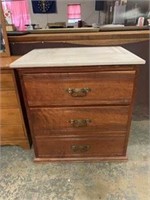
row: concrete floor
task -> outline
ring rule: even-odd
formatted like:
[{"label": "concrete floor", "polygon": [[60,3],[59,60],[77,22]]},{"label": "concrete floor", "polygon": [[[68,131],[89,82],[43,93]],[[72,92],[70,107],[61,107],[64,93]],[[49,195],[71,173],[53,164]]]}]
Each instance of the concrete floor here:
[{"label": "concrete floor", "polygon": [[149,119],[148,114],[142,109],[141,111],[136,113],[133,117],[129,141],[128,152],[128,162],[101,162],[93,163],[87,162],[85,163],[81,162],[77,163],[73,162],[69,163],[34,163],[33,160],[34,155],[33,150],[24,150],[19,147],[11,147],[9,146],[1,147],[0,186],[0,200],[150,200],[150,150]]}]

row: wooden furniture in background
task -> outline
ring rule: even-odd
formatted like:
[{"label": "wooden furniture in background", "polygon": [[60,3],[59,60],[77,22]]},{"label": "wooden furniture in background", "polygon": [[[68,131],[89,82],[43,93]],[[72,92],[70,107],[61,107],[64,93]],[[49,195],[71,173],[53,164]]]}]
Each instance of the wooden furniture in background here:
[{"label": "wooden furniture in background", "polygon": [[0,78],[1,76],[0,83],[0,96],[1,100],[0,109],[1,116],[0,121],[0,145],[16,145],[20,146],[24,148],[28,148],[30,147],[30,143],[28,139],[26,126],[25,125],[21,106],[17,88],[13,70],[9,68],[9,64],[15,60],[19,58],[20,57],[2,57],[4,58],[0,58]]},{"label": "wooden furniture in background", "polygon": [[[23,35],[13,35],[9,35],[8,38],[12,53],[14,55],[23,55],[23,54],[28,52],[36,47],[36,44],[39,48],[52,47],[70,47],[75,45],[82,46],[80,45],[87,46],[98,46],[103,45],[107,46],[114,45],[120,45],[133,43],[137,43],[145,41],[149,41],[150,30],[131,30],[119,31],[113,30],[115,31],[97,31],[97,28],[95,32],[94,32],[95,29],[90,28],[94,31],[92,32],[89,30],[91,29],[87,29],[86,28],[84,32],[78,32],[82,29],[79,28],[79,31],[75,29],[76,31],[70,33],[69,31],[63,32],[63,28],[60,33],[56,30],[55,30],[51,32],[47,30],[46,34],[45,32],[40,31],[36,34],[32,33]],[[25,48],[20,53],[19,50],[23,47]],[[17,48],[19,48],[18,53],[18,54],[17,53]],[[90,31],[89,33],[88,30]]]},{"label": "wooden furniture in background", "polygon": [[66,27],[66,23],[64,22],[57,22],[53,23],[47,23],[47,28],[61,28],[59,27],[64,28]]}]

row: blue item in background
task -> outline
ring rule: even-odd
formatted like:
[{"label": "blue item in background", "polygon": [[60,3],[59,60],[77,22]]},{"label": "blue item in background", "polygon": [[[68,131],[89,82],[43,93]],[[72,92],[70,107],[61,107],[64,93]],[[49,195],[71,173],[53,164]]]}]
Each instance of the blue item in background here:
[{"label": "blue item in background", "polygon": [[37,0],[32,0],[32,3],[33,13],[56,13],[57,11],[56,0],[51,0],[53,1],[49,0],[45,1],[47,0],[39,0],[35,1]]}]

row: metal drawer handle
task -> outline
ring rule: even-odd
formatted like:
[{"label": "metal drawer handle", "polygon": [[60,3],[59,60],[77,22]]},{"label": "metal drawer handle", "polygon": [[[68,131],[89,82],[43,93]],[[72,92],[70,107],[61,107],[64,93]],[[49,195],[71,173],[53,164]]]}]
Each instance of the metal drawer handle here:
[{"label": "metal drawer handle", "polygon": [[70,121],[69,119],[69,124],[70,122],[72,126],[75,127],[87,127],[88,126],[88,122],[89,123],[93,120],[89,119],[71,119]]},{"label": "metal drawer handle", "polygon": [[89,88],[69,88],[65,90],[73,97],[83,97],[87,95],[87,93],[91,91],[91,89]]},{"label": "metal drawer handle", "polygon": [[76,153],[82,153],[86,152],[90,149],[90,145],[72,145],[71,147],[73,152]]}]

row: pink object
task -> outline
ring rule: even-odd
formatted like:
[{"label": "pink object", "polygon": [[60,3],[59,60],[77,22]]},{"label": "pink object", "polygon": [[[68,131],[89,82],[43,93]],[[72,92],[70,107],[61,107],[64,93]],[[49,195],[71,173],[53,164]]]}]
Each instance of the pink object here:
[{"label": "pink object", "polygon": [[24,0],[20,1],[10,1],[2,2],[2,5],[5,11],[5,8],[9,10],[11,12],[12,20],[12,24],[14,24],[18,31],[19,30],[26,30],[25,24],[29,24],[30,22],[30,17],[28,4],[28,0]]},{"label": "pink object", "polygon": [[144,24],[144,17],[139,17],[138,20],[137,26],[143,26]]},{"label": "pink object", "polygon": [[80,19],[81,17],[81,8],[80,4],[69,4],[68,7],[68,19]]}]

